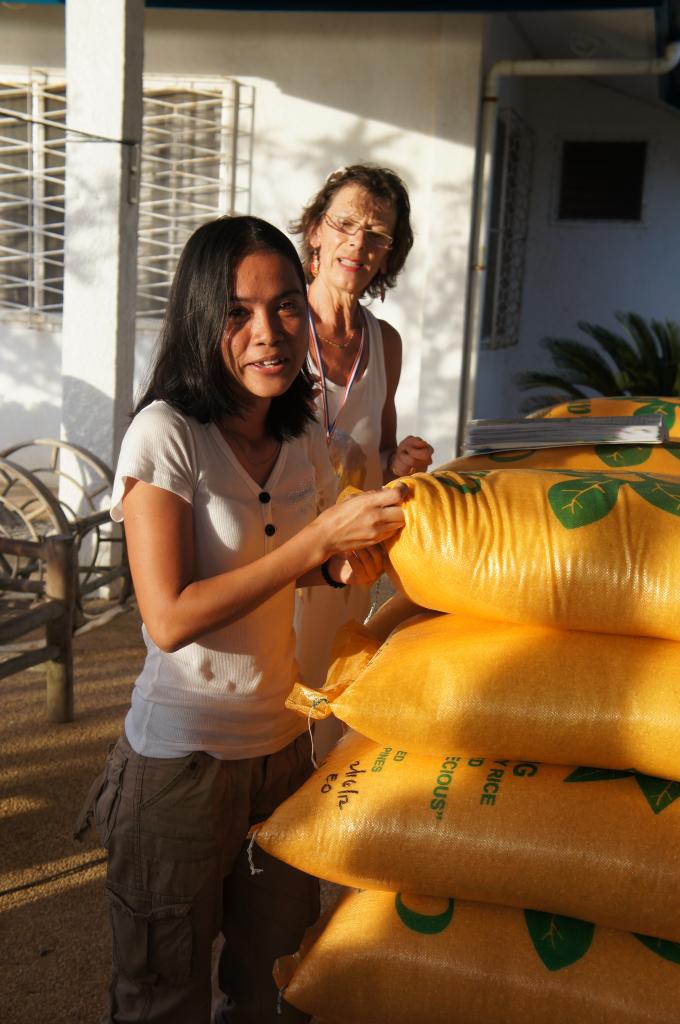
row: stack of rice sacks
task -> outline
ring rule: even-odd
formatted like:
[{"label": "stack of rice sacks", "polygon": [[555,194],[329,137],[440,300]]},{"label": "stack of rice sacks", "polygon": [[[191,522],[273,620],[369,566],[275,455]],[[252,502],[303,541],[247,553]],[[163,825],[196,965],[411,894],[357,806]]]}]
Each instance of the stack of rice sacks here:
[{"label": "stack of rice sacks", "polygon": [[[367,628],[352,623],[338,636],[335,661],[322,692],[296,685],[288,704],[309,718],[334,714],[351,728],[314,775],[257,833],[262,848],[299,868],[352,888],[328,920],[309,932],[299,952],[276,963],[284,999],[328,1024],[528,1024],[678,1024],[680,1015],[680,443],[665,445],[558,449],[468,458],[407,479],[406,526],[388,548],[393,578],[405,596],[424,610],[384,637],[399,613],[399,596]],[[586,401],[549,411],[551,415],[600,415],[663,411],[673,435],[680,439],[680,400]]]}]

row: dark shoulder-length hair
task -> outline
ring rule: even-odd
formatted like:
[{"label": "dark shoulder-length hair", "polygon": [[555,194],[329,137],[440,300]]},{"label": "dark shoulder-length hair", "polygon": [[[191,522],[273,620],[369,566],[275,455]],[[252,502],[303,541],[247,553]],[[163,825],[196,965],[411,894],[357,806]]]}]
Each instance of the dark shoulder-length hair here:
[{"label": "dark shoulder-length hair", "polygon": [[[237,269],[244,257],[258,251],[275,252],[286,258],[294,268],[306,299],[305,275],[294,245],[280,230],[265,221],[253,216],[224,216],[200,226],[188,240],[179,259],[153,360],[143,392],[136,405],[135,413],[156,399],[162,399],[181,412],[203,422],[222,422],[225,417],[238,416],[248,410],[249,398],[225,366],[222,352],[222,341],[228,318],[229,298],[233,293]],[[314,395],[312,379],[305,364],[286,393],[273,399],[268,415],[268,428],[273,435],[282,440],[301,435],[314,416]]]},{"label": "dark shoulder-length hair", "polygon": [[321,188],[304,208],[299,219],[290,224],[291,233],[302,235],[301,256],[308,284],[313,280],[310,270],[313,247],[310,242],[310,235],[319,225],[336,193],[344,186],[355,184],[364,188],[373,199],[391,204],[396,214],[393,244],[383,269],[376,274],[364,291],[373,298],[395,286],[397,277],[403,267],[414,240],[410,219],[410,202],[406,186],[400,177],[390,169],[368,164],[356,164],[336,170],[330,174]]}]

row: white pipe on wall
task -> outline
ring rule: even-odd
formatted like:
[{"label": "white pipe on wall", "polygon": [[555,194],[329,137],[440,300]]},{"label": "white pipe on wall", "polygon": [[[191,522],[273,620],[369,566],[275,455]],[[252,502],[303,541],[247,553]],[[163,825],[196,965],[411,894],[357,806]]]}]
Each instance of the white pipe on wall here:
[{"label": "white pipe on wall", "polygon": [[502,60],[495,63],[486,75],[484,82],[480,123],[480,149],[475,175],[471,249],[473,256],[467,304],[462,363],[458,431],[456,453],[461,454],[465,428],[471,417],[473,406],[487,264],[487,251],[489,228],[491,172],[501,77],[579,77],[648,75],[656,76],[668,73],[680,62],[680,41],[669,43],[663,57],[647,59],[578,59]]}]

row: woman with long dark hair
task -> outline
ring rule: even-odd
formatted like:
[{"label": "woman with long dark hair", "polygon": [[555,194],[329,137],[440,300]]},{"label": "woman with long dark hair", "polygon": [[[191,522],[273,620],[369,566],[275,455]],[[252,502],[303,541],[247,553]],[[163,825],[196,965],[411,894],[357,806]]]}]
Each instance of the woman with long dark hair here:
[{"label": "woman with long dark hair", "polygon": [[312,382],[305,367],[308,325],[305,277],[293,246],[279,230],[254,217],[225,217],[202,226],[191,237],[180,258],[151,375],[122,445],[113,491],[112,517],[125,523],[130,562],[147,651],[120,737],[86,804],[78,831],[93,817],[109,856],[106,890],[113,931],[114,964],[108,1021],[208,1024],[211,1010],[211,948],[220,930],[225,938],[218,975],[225,997],[214,1019],[222,1024],[262,1024],[265,1020],[302,1021],[308,1018],[284,1004],[279,1018],[271,971],[274,957],[293,951],[318,912],[318,883],[257,851],[255,867],[247,833],[296,788],[312,770],[306,723],[283,707],[296,673],[292,622],[295,584],[341,587],[373,580],[383,568],[380,542],[403,525],[400,490],[378,490],[336,505],[324,439],[314,419]]}]

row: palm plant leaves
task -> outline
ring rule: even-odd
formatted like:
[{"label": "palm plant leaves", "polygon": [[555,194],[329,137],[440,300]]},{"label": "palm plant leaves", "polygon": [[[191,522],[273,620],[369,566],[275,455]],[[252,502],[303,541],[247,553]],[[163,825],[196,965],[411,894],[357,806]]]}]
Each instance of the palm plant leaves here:
[{"label": "palm plant leaves", "polygon": [[577,341],[560,338],[548,338],[543,342],[551,354],[555,367],[567,374],[571,383],[597,389],[603,393],[615,393],[619,386],[618,374],[613,370],[610,363],[594,349]]},{"label": "palm plant leaves", "polygon": [[565,391],[570,397],[577,398],[585,398],[589,397],[583,389],[576,386],[569,381],[555,374],[549,374],[536,371],[527,371],[521,375],[522,380],[527,382],[524,386],[525,389],[542,387],[552,387]]},{"label": "palm plant leaves", "polygon": [[658,352],[654,334],[648,327],[643,318],[636,314],[631,313],[626,316],[618,313],[617,318],[625,327],[639,355],[641,366],[653,366],[655,361],[658,357]]},{"label": "palm plant leaves", "polygon": [[669,363],[677,361],[680,350],[680,327],[672,321],[666,321],[666,324],[656,321],[652,321],[653,328],[661,346],[664,359]]},{"label": "palm plant leaves", "polygon": [[[558,393],[540,396],[541,404],[564,401],[565,397],[573,398],[590,397],[593,393],[603,395],[659,395],[669,397],[680,393],[680,327],[672,321],[653,320],[648,324],[640,315],[633,313],[618,313],[617,318],[626,331],[625,335],[586,321],[579,321],[578,327],[595,345],[556,336],[544,338],[541,343],[550,353],[554,368],[553,372],[528,371],[514,375],[515,382],[521,390],[549,389]],[[535,398],[529,402],[533,406],[540,400]]]},{"label": "palm plant leaves", "polygon": [[661,354],[661,369],[667,396],[678,394],[680,387],[680,327],[674,322],[669,320],[664,323],[653,320],[652,328],[659,343]]},{"label": "palm plant leaves", "polygon": [[592,338],[609,357],[614,365],[618,367],[622,376],[627,378],[635,376],[639,369],[639,358],[637,353],[625,338],[606,328],[579,320],[578,327]]}]

